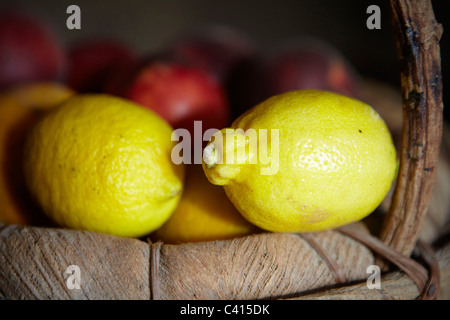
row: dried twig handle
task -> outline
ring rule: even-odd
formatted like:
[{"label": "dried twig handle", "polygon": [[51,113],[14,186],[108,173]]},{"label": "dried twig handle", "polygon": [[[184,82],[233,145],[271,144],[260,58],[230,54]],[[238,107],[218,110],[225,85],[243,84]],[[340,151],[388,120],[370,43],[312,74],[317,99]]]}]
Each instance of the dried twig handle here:
[{"label": "dried twig handle", "polygon": [[439,151],[442,135],[443,115],[441,65],[439,41],[443,31],[442,26],[435,20],[431,0],[390,0],[390,7],[400,67],[403,104],[403,118],[402,147],[399,172],[396,187],[390,209],[384,223],[380,238],[394,249],[404,255],[409,256],[416,245],[420,229],[429,204],[439,155]]}]

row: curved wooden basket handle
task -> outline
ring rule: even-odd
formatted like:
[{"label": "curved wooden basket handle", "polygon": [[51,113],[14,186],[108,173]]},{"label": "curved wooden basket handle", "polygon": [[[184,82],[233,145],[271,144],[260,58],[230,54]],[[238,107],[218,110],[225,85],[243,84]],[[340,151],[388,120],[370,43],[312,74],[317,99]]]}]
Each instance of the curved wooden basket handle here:
[{"label": "curved wooden basket handle", "polygon": [[442,26],[436,21],[432,7],[431,0],[390,0],[390,6],[391,18],[396,39],[396,48],[400,66],[401,84],[403,104],[403,125],[400,164],[396,187],[391,205],[383,226],[380,237],[383,241],[394,249],[406,256],[410,256],[418,240],[420,229],[428,207],[434,182],[442,135],[443,117],[442,87],[440,50],[439,43],[443,30]]}]

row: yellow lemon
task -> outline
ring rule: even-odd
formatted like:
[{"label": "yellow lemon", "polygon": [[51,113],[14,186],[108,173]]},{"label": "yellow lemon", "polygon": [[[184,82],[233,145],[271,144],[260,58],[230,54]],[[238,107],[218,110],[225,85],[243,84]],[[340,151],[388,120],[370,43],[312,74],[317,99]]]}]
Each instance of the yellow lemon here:
[{"label": "yellow lemon", "polygon": [[39,82],[18,86],[0,94],[0,221],[7,224],[33,225],[47,223],[38,208],[29,196],[22,173],[22,157],[24,140],[28,131],[43,113],[65,101],[75,93],[62,84],[50,82]]},{"label": "yellow lemon", "polygon": [[256,227],[244,219],[230,201],[221,187],[213,185],[207,180],[203,172],[201,165],[189,165],[187,169],[186,181],[185,181],[183,194],[176,210],[168,221],[152,235],[152,239],[162,241],[166,243],[179,243],[205,241],[220,240],[228,239],[253,233],[259,231]]},{"label": "yellow lemon", "polygon": [[396,175],[397,163],[396,152],[391,135],[384,121],[372,107],[357,100],[333,93],[315,90],[299,90],[273,96],[246,112],[234,121],[231,128],[221,130],[222,135],[217,133],[204,150],[203,168],[208,179],[214,184],[223,185],[227,195],[245,218],[262,229],[277,232],[311,232],[334,228],[362,219],[374,211],[386,195]]},{"label": "yellow lemon", "polygon": [[24,172],[27,184],[33,195],[46,213],[58,224],[65,227],[128,237],[137,237],[145,235],[160,227],[170,216],[176,207],[182,192],[184,169],[183,165],[174,165],[171,159],[171,151],[174,142],[171,141],[172,128],[161,118],[151,111],[123,99],[106,95],[76,95],[53,110],[34,126],[25,145],[24,164]]}]

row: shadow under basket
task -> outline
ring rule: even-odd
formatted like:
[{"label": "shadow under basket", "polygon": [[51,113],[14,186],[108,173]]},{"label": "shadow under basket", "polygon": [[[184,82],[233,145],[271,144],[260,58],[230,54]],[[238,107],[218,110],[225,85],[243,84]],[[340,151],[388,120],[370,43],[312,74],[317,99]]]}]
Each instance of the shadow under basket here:
[{"label": "shadow under basket", "polygon": [[[443,243],[438,247],[419,239],[420,231],[428,209],[435,180],[443,131],[443,114],[441,64],[439,41],[443,31],[442,26],[435,20],[431,0],[391,0],[389,5],[400,67],[403,117],[401,136],[400,168],[390,204],[379,232],[375,236],[361,222],[328,231],[303,234],[281,233],[262,233],[226,240],[172,245],[66,229],[4,225],[0,227],[0,298],[7,299],[268,299],[450,299],[450,242]],[[80,281],[83,290],[70,290],[66,282],[72,274],[71,267],[82,270]],[[367,280],[377,267],[380,271],[381,289]]]}]

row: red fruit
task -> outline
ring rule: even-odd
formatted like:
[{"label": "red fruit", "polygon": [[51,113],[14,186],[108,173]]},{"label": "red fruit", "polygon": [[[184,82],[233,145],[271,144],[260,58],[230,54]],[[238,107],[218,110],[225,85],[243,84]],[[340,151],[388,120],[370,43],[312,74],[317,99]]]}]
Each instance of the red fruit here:
[{"label": "red fruit", "polygon": [[175,62],[202,69],[212,74],[218,81],[225,81],[228,76],[241,62],[251,56],[254,52],[254,46],[250,39],[240,31],[224,26],[213,25],[215,26],[204,26],[203,28],[186,33],[176,40],[169,46],[168,53]]},{"label": "red fruit", "polygon": [[66,63],[66,59],[65,54],[58,40],[50,31],[45,23],[36,17],[24,12],[12,10],[0,13],[0,89],[2,89],[27,82],[51,80],[59,80],[63,75]]},{"label": "red fruit", "polygon": [[212,128],[220,129],[228,125],[229,119],[229,113],[227,101],[222,86],[204,71],[171,63],[154,62],[147,65],[135,74],[126,92],[125,97],[148,108],[153,110],[165,119],[175,128],[185,128],[193,132],[194,119],[202,121],[202,131]]},{"label": "red fruit", "polygon": [[102,91],[107,94],[115,95],[121,97],[125,97],[130,86],[130,84],[138,75],[144,68],[154,63],[168,63],[172,62],[165,53],[158,52],[147,56],[139,57],[140,58],[133,61],[126,61],[122,63],[110,73],[104,84],[103,90]]},{"label": "red fruit", "polygon": [[125,44],[117,40],[103,39],[94,39],[89,41],[79,43],[73,46],[69,53],[69,67],[67,80],[67,84],[78,92],[102,92],[106,82],[112,74],[122,66],[135,61],[135,53]]},{"label": "red fruit", "polygon": [[267,68],[265,77],[268,82],[268,94],[272,95],[282,93],[288,91],[302,89],[318,89],[336,92],[349,96],[357,97],[359,89],[359,78],[355,70],[337,49],[328,44],[316,39],[309,39],[303,38],[284,46],[280,47],[273,52],[267,59]]}]

